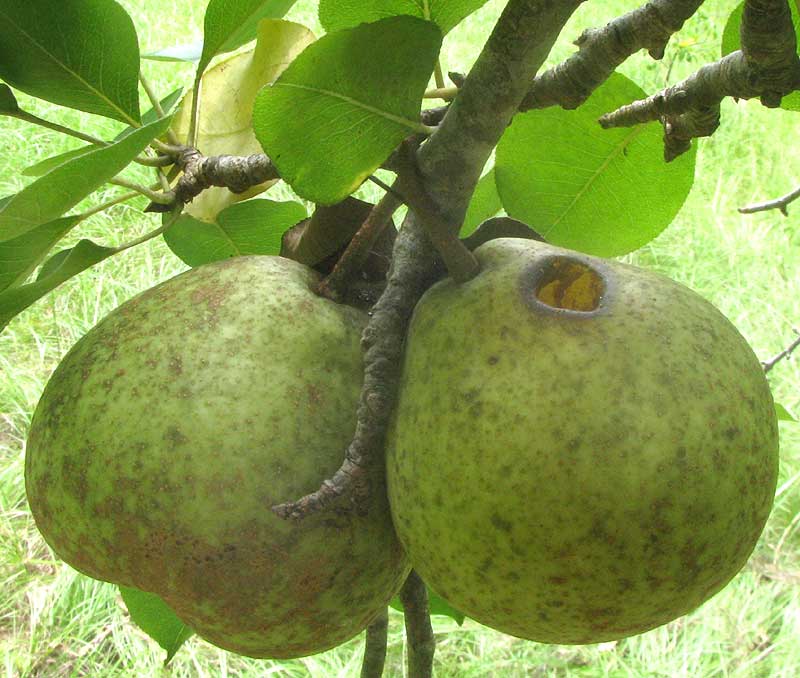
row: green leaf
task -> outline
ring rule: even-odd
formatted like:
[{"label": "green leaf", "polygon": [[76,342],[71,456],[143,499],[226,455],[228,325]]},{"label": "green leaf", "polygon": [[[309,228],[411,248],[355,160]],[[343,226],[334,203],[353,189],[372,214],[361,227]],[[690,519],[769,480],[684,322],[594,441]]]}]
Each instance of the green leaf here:
[{"label": "green leaf", "polygon": [[471,199],[468,208],[459,236],[463,238],[471,234],[481,223],[497,214],[503,207],[496,186],[494,169],[492,167],[479,181]]},{"label": "green leaf", "polygon": [[0,242],[0,291],[24,281],[58,240],[66,234],[80,219],[76,216],[62,218],[42,225],[13,239]]},{"label": "green leaf", "polygon": [[20,111],[16,98],[11,90],[7,85],[0,83],[0,114],[14,114]]},{"label": "green leaf", "polygon": [[[41,176],[58,166],[71,159],[85,155],[99,147],[93,144],[89,144],[84,146],[47,158],[23,170],[22,174],[26,176]],[[183,92],[182,88],[178,88],[161,101],[162,110],[166,113],[172,110]],[[158,115],[153,107],[142,116],[142,124],[148,124],[157,120]],[[128,126],[115,137],[115,141],[122,139],[134,132],[136,128]]]},{"label": "green leaf", "polygon": [[3,0],[0,4],[0,76],[12,86],[33,96],[61,105],[133,124],[140,121],[138,86],[139,58],[138,40],[133,23],[123,8],[112,0],[71,0],[54,4],[51,0]]},{"label": "green leaf", "polygon": [[[264,19],[259,24],[257,41],[254,49],[224,58],[202,76],[201,99],[196,147],[208,156],[226,154],[242,156],[261,153],[262,149],[253,132],[252,125],[253,103],[259,91],[265,84],[273,82],[302,50],[314,40],[314,35],[302,25],[287,21]],[[250,198],[276,183],[273,179],[243,193],[234,193],[226,188],[214,187],[207,189],[187,206],[186,213],[199,219],[213,223],[218,213],[230,204]],[[193,93],[187,92],[171,126],[179,139],[187,138],[190,123]]]},{"label": "green leaf", "polygon": [[663,162],[662,127],[657,121],[631,128],[602,129],[597,122],[600,115],[646,95],[637,85],[616,72],[578,109],[569,111],[558,108],[531,111],[515,118],[498,145],[495,168],[497,189],[508,215],[526,223],[553,244],[601,256],[617,256],[639,248],[654,238],[672,221],[685,201],[693,182],[696,148],[667,164]]},{"label": "green leaf", "polygon": [[71,253],[73,249],[65,249],[58,252],[47,260],[45,262],[40,268],[36,277],[36,281],[45,279],[55,272],[60,267],[64,261]]},{"label": "green leaf", "polygon": [[[733,10],[723,30],[721,49],[722,57],[740,49],[740,29],[744,8],[744,1]],[[781,108],[794,111],[800,111],[800,92],[795,91],[784,97],[781,103]],[[795,0],[789,2],[795,32],[798,37],[798,54],[800,54],[800,11]]]},{"label": "green leaf", "polygon": [[203,48],[203,41],[196,41],[196,42],[169,47],[142,55],[143,59],[168,62],[199,62]]},{"label": "green leaf", "polygon": [[435,25],[409,16],[400,16],[327,35],[310,46],[293,62],[273,85],[262,89],[256,100],[252,121],[256,136],[284,179],[300,196],[316,203],[331,204],[341,201],[356,189],[387,157],[404,138],[423,129],[419,120],[421,100],[435,64],[441,43],[441,34]]},{"label": "green leaf", "polygon": [[[428,587],[427,589],[430,614],[444,616],[452,618],[459,626],[463,625],[465,619],[465,615],[451,606],[447,601],[442,598]],[[397,610],[402,612],[404,608],[398,596],[395,596],[390,602],[390,606]]]},{"label": "green leaf", "polygon": [[183,214],[164,234],[164,238],[171,250],[187,264],[194,267],[217,260],[243,255],[279,255],[281,247],[281,239],[284,232],[307,217],[306,207],[296,202],[279,202],[257,199],[231,205],[219,213],[215,223],[208,223]]},{"label": "green leaf", "polygon": [[84,239],[79,242],[75,247],[68,250],[66,255],[61,252],[54,256],[59,257],[57,266],[44,265],[49,271],[48,275],[38,277],[36,281],[16,287],[12,287],[0,292],[0,330],[6,327],[10,320],[29,306],[65,281],[104,259],[116,253],[116,248],[103,247]]},{"label": "green leaf", "polygon": [[267,18],[281,19],[297,0],[210,0],[206,10],[204,21],[204,37],[202,53],[197,69],[197,76],[200,76],[214,56],[220,53],[234,50],[249,41],[255,39],[260,20]]},{"label": "green leaf", "polygon": [[72,159],[84,156],[100,147],[92,144],[88,144],[44,159],[26,168],[22,171],[22,175],[27,176],[38,177],[46,174],[55,168]]},{"label": "green leaf", "polygon": [[443,34],[447,33],[465,18],[485,4],[487,0],[319,0],[319,19],[326,31],[331,32],[354,27],[361,23],[372,22],[392,16],[401,15],[408,15],[432,21],[438,25]]},{"label": "green leaf", "polygon": [[164,133],[169,126],[172,118],[168,117],[141,128],[109,146],[97,148],[86,154],[61,164],[20,191],[0,211],[0,241],[8,240],[31,230],[39,225],[58,218],[84,198],[127,166],[148,144],[152,139]]},{"label": "green leaf", "polygon": [[798,420],[793,416],[789,410],[782,405],[776,402],[775,407],[776,414],[779,421],[797,422]]},{"label": "green leaf", "polygon": [[166,651],[167,655],[164,664],[168,664],[185,641],[193,635],[193,631],[181,621],[168,605],[157,595],[129,587],[119,586],[120,593],[133,621]]}]

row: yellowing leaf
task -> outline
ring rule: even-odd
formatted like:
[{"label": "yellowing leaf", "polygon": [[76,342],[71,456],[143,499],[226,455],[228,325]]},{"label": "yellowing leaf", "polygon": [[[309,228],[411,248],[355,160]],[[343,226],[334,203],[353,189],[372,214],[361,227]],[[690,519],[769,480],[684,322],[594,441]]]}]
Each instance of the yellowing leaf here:
[{"label": "yellowing leaf", "polygon": [[[315,40],[314,35],[302,25],[282,20],[264,19],[259,24],[257,41],[254,49],[227,57],[208,70],[202,77],[197,142],[198,149],[207,156],[223,154],[236,155],[249,155],[263,152],[253,133],[251,124],[253,105],[257,92],[266,84],[273,82],[305,47]],[[192,216],[203,221],[214,222],[216,215],[227,206],[260,193],[274,184],[274,179],[241,194],[235,194],[224,188],[215,187],[206,190],[189,205],[186,211]],[[184,98],[173,124],[173,129],[182,141],[188,136],[193,94],[189,92]]]}]

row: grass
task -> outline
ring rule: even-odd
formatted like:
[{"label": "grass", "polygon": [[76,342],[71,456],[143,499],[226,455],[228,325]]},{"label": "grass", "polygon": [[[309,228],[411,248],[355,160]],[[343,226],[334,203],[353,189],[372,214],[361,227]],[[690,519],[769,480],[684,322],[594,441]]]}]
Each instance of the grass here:
[{"label": "grass", "polygon": [[[114,587],[82,577],[57,559],[39,537],[26,506],[23,481],[24,442],[31,413],[51,371],[68,348],[109,311],[133,295],[184,268],[160,242],[152,242],[102,264],[67,283],[16,319],[0,337],[0,674],[8,678],[103,676],[342,677],[358,674],[362,639],[321,655],[285,663],[250,660],[217,649],[192,638],[167,670],[162,668],[163,652],[128,622]],[[468,621],[462,628],[446,618],[434,619],[438,642],[436,669],[439,678],[576,676],[601,677],[791,678],[800,672],[800,424],[781,424],[781,472],[775,509],[751,561],[727,588],[694,613],[648,633],[618,642],[585,647],[547,646],[511,638]],[[757,104],[725,102],[722,127],[712,139],[701,142],[695,186],[678,218],[657,240],[626,259],[686,283],[721,308],[764,359],[778,352],[792,337],[791,327],[800,324],[800,234],[797,207],[786,220],[777,211],[742,217],[735,207],[786,193],[800,183],[800,160],[789,142],[797,131],[797,114],[765,110]],[[724,0],[703,8],[673,41],[663,62],[654,62],[639,54],[621,68],[650,92],[662,87],[669,69],[673,83],[717,56],[720,33],[734,0]],[[28,164],[78,145],[46,131],[0,120],[0,196],[19,190],[26,180],[19,173]],[[195,39],[201,32],[203,3],[176,0],[163,15],[156,0],[128,0],[124,4],[135,18],[144,51]],[[446,39],[445,67],[466,71],[504,3],[491,0]],[[77,235],[108,244],[123,242],[154,227],[153,219],[141,214],[141,199],[92,218]],[[582,6],[553,54],[563,58],[582,26],[598,26],[638,3],[615,0]],[[770,381],[777,400],[800,415],[800,361],[784,361],[771,372]],[[116,126],[21,97],[23,105],[44,116],[108,137]],[[190,80],[190,67],[147,63],[146,72],[160,93]],[[402,632],[399,614],[392,613],[388,676],[402,676]],[[291,16],[318,30],[311,2],[300,0]]]}]

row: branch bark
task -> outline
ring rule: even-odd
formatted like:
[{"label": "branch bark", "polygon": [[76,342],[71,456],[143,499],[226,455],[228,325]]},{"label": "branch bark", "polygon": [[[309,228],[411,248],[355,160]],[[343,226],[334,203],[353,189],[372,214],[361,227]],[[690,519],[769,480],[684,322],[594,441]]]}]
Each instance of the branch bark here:
[{"label": "branch bark", "polygon": [[660,119],[665,129],[665,160],[670,161],[688,149],[693,138],[712,135],[719,125],[719,103],[727,96],[745,99],[760,97],[762,104],[769,107],[779,107],[782,97],[800,87],[800,62],[796,50],[796,38],[787,0],[747,0],[742,20],[741,35],[742,50],[731,53],[714,63],[706,65],[682,82],[647,98],[625,106],[600,118],[600,123],[604,128],[626,126]]},{"label": "branch bark", "polygon": [[175,188],[175,197],[178,202],[184,204],[189,202],[207,188],[214,186],[226,187],[234,193],[241,193],[252,187],[272,179],[280,179],[279,174],[269,158],[264,153],[247,156],[204,156],[194,148],[187,148],[177,161],[184,171]]},{"label": "branch bark", "polygon": [[647,49],[652,58],[661,59],[671,35],[681,29],[685,21],[691,17],[705,0],[652,0],[645,5],[615,19],[602,28],[585,30],[575,43],[580,50],[560,64],[546,71],[535,78],[521,105],[521,110],[537,109],[557,105],[567,109],[577,108],[630,56],[642,49]]},{"label": "branch bark", "polygon": [[471,196],[485,163],[523,101],[531,82],[546,58],[563,26],[583,0],[509,0],[479,57],[441,123],[426,143],[418,151],[418,162],[424,184],[438,207],[441,215],[456,229],[461,225]]}]

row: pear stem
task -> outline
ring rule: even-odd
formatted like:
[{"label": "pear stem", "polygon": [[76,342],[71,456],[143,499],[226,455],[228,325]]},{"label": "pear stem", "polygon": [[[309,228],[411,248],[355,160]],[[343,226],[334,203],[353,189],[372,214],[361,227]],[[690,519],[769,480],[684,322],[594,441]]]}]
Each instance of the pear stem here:
[{"label": "pear stem", "polygon": [[360,678],[382,678],[385,664],[388,642],[388,610],[384,608],[367,628],[364,654]]},{"label": "pear stem", "polygon": [[428,598],[426,586],[417,573],[412,569],[400,591],[400,598],[403,605],[406,631],[408,677],[413,678],[431,678],[435,648],[435,644],[429,611]]}]

